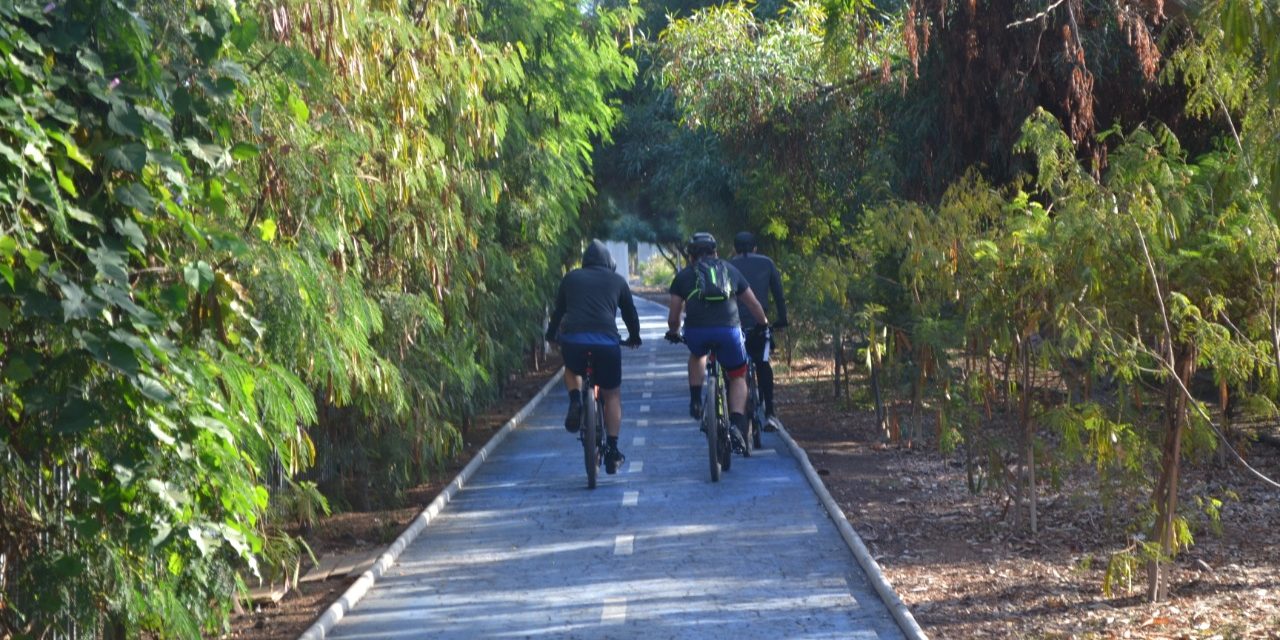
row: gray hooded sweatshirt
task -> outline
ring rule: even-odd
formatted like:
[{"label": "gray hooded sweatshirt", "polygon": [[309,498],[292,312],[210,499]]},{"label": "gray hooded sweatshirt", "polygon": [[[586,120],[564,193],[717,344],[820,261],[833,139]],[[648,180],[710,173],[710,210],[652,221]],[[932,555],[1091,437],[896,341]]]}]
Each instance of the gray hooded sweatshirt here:
[{"label": "gray hooded sweatshirt", "polygon": [[614,271],[616,266],[606,246],[598,240],[593,240],[585,250],[581,268],[570,271],[561,281],[546,336],[549,341],[558,339],[560,334],[591,333],[602,334],[619,338],[615,320],[619,308],[630,336],[639,336],[639,320],[630,289],[625,279]]}]

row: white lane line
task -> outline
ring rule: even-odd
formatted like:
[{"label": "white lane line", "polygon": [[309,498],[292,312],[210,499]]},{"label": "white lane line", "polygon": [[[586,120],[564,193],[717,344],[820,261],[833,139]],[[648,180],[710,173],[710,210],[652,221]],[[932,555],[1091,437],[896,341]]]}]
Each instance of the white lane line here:
[{"label": "white lane line", "polygon": [[652,398],[652,392],[651,392],[645,391],[647,392],[643,392],[642,397],[644,399],[648,399]]},{"label": "white lane line", "polygon": [[614,555],[623,556],[628,555],[632,555],[634,548],[634,542],[635,536],[631,534],[616,535],[615,542]]},{"label": "white lane line", "polygon": [[645,404],[640,406],[640,412],[645,413],[650,412],[651,408],[651,406],[647,404]]},{"label": "white lane line", "polygon": [[642,471],[644,466],[644,461],[632,461],[628,468],[628,473],[638,473]]},{"label": "white lane line", "polygon": [[654,386],[654,380],[646,380],[643,386],[650,387]]},{"label": "white lane line", "polygon": [[647,427],[649,424],[649,420],[645,419],[641,419],[637,421],[637,426],[640,427]]},{"label": "white lane line", "polygon": [[639,491],[624,491],[622,502],[622,506],[636,506],[638,503],[638,499]]},{"label": "white lane line", "polygon": [[637,436],[633,438],[632,445],[636,447],[644,446],[646,442],[646,438],[643,436]]},{"label": "white lane line", "polygon": [[623,624],[626,618],[627,603],[625,598],[621,597],[611,597],[604,600],[601,616],[601,623]]}]

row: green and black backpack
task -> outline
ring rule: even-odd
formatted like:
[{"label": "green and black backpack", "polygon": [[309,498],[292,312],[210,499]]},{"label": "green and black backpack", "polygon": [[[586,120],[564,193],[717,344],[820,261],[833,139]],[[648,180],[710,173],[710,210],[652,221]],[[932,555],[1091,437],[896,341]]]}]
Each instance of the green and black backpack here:
[{"label": "green and black backpack", "polygon": [[689,297],[710,303],[724,302],[732,296],[733,286],[726,266],[720,259],[705,259],[697,262],[694,267],[696,279],[694,288]]}]

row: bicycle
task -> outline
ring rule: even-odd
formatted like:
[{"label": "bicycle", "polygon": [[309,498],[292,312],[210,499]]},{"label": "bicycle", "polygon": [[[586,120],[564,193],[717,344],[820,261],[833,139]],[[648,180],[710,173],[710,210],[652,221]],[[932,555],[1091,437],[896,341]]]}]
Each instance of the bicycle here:
[{"label": "bicycle", "polygon": [[710,475],[712,482],[718,482],[722,471],[729,471],[732,463],[732,446],[731,442],[727,393],[727,385],[723,371],[715,357],[715,345],[710,345],[710,352],[707,357],[706,375],[704,379],[702,406],[702,428],[707,437]]},{"label": "bicycle", "polygon": [[588,490],[596,488],[599,468],[603,463],[604,436],[605,430],[603,421],[604,411],[603,402],[599,395],[599,391],[592,378],[594,373],[593,353],[588,351],[585,371],[582,377],[582,388],[585,396],[582,405],[582,416],[579,437],[582,443]]},{"label": "bicycle", "polygon": [[743,435],[745,441],[749,443],[750,448],[759,449],[763,448],[762,435],[767,420],[764,406],[759,392],[756,368],[754,362],[750,358],[746,376],[749,394],[746,410],[748,418],[748,433]]}]

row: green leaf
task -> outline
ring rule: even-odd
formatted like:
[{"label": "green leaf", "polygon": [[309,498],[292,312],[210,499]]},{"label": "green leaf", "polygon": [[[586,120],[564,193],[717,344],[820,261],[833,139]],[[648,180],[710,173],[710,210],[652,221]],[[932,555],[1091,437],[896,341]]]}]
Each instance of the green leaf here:
[{"label": "green leaf", "polygon": [[74,198],[78,196],[78,192],[72,179],[64,172],[55,168],[54,169],[59,186],[69,195]]},{"label": "green leaf", "polygon": [[104,155],[104,159],[108,166],[136,174],[140,173],[146,162],[147,151],[145,146],[139,143],[132,143],[109,148]]},{"label": "green leaf", "polygon": [[168,116],[160,112],[145,106],[137,106],[136,110],[139,116],[148,123],[162,132],[166,138],[173,139],[172,125]]},{"label": "green leaf", "polygon": [[109,113],[107,119],[108,127],[117,134],[137,139],[143,137],[143,119],[126,104],[112,109]]},{"label": "green leaf", "polygon": [[54,432],[65,435],[80,433],[92,428],[98,423],[100,410],[97,406],[79,398],[73,398],[68,400],[63,408],[58,412],[54,422]]},{"label": "green leaf", "polygon": [[275,220],[271,218],[268,218],[259,223],[257,226],[262,241],[269,243],[273,241],[276,235],[277,229],[277,225]]},{"label": "green leaf", "polygon": [[227,155],[227,150],[219,145],[202,143],[193,138],[185,138],[182,144],[194,157],[202,161],[211,167],[218,168],[222,166],[226,161]]},{"label": "green leaf", "polygon": [[96,52],[88,48],[80,48],[75,55],[77,59],[83,67],[95,75],[102,76],[104,72],[102,61]]},{"label": "green leaf", "polygon": [[30,367],[25,360],[19,357],[14,357],[9,360],[3,368],[3,377],[11,382],[15,384],[21,384],[32,379],[34,375]]},{"label": "green leaf", "polygon": [[300,98],[295,95],[291,94],[287,98],[287,105],[293,115],[296,122],[301,125],[305,125],[308,122],[310,113],[307,104]]},{"label": "green leaf", "polygon": [[191,423],[195,426],[213,433],[219,437],[230,443],[234,443],[235,439],[226,424],[220,420],[207,416],[192,416]]},{"label": "green leaf", "polygon": [[147,241],[141,229],[133,220],[125,218],[112,219],[112,225],[114,229],[124,237],[137,249],[141,252],[145,253],[147,246]]},{"label": "green leaf", "polygon": [[113,196],[120,204],[148,214],[153,212],[155,205],[155,200],[144,186],[136,182],[130,182],[119,187],[114,191]]},{"label": "green leaf", "polygon": [[46,130],[47,135],[52,139],[62,144],[68,158],[79,164],[86,169],[92,171],[93,165],[92,161],[79,147],[71,137],[62,134],[62,132],[54,130]]},{"label": "green leaf", "polygon": [[255,158],[260,155],[260,150],[256,145],[246,142],[238,142],[231,149],[231,156],[237,161],[242,161]]},{"label": "green leaf", "polygon": [[190,497],[186,492],[166,481],[158,478],[152,478],[147,480],[146,485],[156,496],[161,498],[167,505],[172,510],[176,512],[180,510],[190,502]]},{"label": "green leaf", "polygon": [[48,256],[41,250],[33,248],[21,247],[17,249],[30,272],[35,273],[41,266],[47,262]]},{"label": "green leaf", "polygon": [[258,21],[254,18],[250,16],[245,16],[229,34],[229,41],[242,53],[248,53],[250,48],[259,36],[259,31],[260,27]]},{"label": "green leaf", "polygon": [[115,250],[104,247],[96,247],[85,252],[90,261],[97,269],[98,274],[106,281],[122,287],[128,286],[129,281],[126,254],[121,250]]},{"label": "green leaf", "polygon": [[130,379],[135,387],[146,397],[154,401],[162,403],[169,403],[173,398],[172,394],[157,380],[144,374],[140,374]]},{"label": "green leaf", "polygon": [[63,297],[61,302],[65,320],[69,321],[94,317],[101,311],[102,307],[97,300],[89,296],[85,290],[70,281],[58,284]]},{"label": "green leaf", "polygon": [[199,261],[195,263],[187,265],[184,269],[184,277],[187,284],[201,294],[205,294],[212,285],[214,281],[214,274],[211,266],[206,261]]},{"label": "green leaf", "polygon": [[94,216],[90,213],[77,207],[68,205],[67,212],[69,217],[80,222],[94,227],[98,229],[102,229],[101,222]]}]

